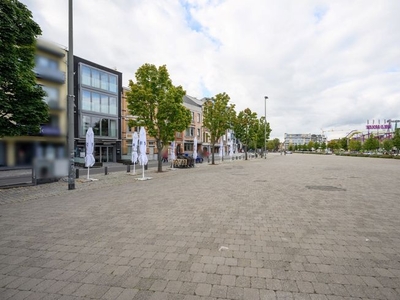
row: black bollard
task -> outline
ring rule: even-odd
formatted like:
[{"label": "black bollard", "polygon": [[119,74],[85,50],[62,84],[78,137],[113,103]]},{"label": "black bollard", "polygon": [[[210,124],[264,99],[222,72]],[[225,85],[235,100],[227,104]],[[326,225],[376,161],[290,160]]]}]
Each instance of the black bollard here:
[{"label": "black bollard", "polygon": [[80,178],[79,177],[79,169],[74,170],[76,171],[76,179]]},{"label": "black bollard", "polygon": [[147,163],[144,167],[144,170],[148,170],[148,165]]},{"label": "black bollard", "polygon": [[108,175],[108,167],[106,167],[108,166],[104,167],[104,170],[105,174],[103,175]]},{"label": "black bollard", "polygon": [[127,168],[127,173],[130,173],[130,165],[128,163]]}]

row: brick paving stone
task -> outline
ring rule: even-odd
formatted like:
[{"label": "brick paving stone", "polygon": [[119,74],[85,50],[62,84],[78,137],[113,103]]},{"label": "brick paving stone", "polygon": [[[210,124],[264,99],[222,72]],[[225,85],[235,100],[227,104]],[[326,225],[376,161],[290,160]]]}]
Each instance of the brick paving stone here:
[{"label": "brick paving stone", "polygon": [[127,288],[129,289],[124,289],[120,295],[115,299],[118,300],[132,300],[134,297],[138,292],[138,290],[136,289],[131,289]]},{"label": "brick paving stone", "polygon": [[227,298],[230,299],[243,300],[244,298],[244,289],[239,287],[228,287],[227,290]]}]

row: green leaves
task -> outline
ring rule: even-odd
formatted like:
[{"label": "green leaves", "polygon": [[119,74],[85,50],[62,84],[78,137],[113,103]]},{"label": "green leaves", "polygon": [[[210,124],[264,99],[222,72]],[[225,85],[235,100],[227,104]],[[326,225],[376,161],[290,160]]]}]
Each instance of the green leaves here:
[{"label": "green leaves", "polygon": [[1,44],[0,51],[0,137],[7,136],[15,136],[39,133],[40,125],[46,122],[48,118],[48,105],[42,100],[45,95],[44,91],[36,85],[35,73],[33,73],[35,50],[35,40],[37,35],[41,34],[40,27],[33,21],[31,12],[21,2],[14,0],[4,0],[0,2],[0,40]]},{"label": "green leaves", "polygon": [[[228,129],[232,128],[235,118],[236,113],[234,109],[235,105],[233,104],[229,104],[230,97],[225,93],[220,93],[205,102],[203,108],[203,126],[209,130],[211,143],[214,149],[216,143],[221,136],[225,134]],[[214,151],[212,151],[212,162],[214,165]]]},{"label": "green leaves", "polygon": [[[136,119],[130,122],[130,126],[145,126],[150,137],[155,138],[159,154],[163,147],[173,140],[176,132],[182,132],[190,124],[191,118],[190,111],[183,106],[183,97],[186,93],[181,86],[174,86],[169,76],[168,70],[165,65],[157,67],[151,64],[145,64],[139,68],[135,74],[136,82],[130,80],[129,84],[130,90],[127,94],[128,110]],[[161,155],[159,155],[158,172],[162,171]]]}]

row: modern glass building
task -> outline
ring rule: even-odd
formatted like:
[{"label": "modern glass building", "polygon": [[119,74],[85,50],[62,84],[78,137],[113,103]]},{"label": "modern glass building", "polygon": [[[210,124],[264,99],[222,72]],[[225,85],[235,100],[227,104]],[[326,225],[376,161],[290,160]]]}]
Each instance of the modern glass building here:
[{"label": "modern glass building", "polygon": [[121,158],[121,106],[122,84],[122,73],[91,62],[78,57],[74,57],[75,83],[74,87],[75,101],[75,154],[77,163],[85,158],[85,138],[88,127],[92,127],[95,135],[95,144],[94,155],[96,162],[115,162]]}]

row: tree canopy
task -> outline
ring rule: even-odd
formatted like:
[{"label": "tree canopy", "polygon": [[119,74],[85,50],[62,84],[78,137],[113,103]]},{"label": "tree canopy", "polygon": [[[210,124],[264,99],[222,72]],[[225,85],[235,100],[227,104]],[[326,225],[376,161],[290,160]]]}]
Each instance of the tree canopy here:
[{"label": "tree canopy", "polygon": [[368,139],[364,142],[363,146],[364,150],[370,151],[371,150],[377,150],[379,147],[379,140],[371,133]]},{"label": "tree canopy", "polygon": [[225,93],[220,93],[215,96],[207,100],[206,100],[203,106],[203,126],[209,130],[210,136],[210,141],[213,149],[212,154],[212,164],[215,164],[214,157],[214,152],[215,145],[219,138],[223,136],[228,129],[232,128],[236,113],[234,109],[235,105],[233,104],[229,104],[230,97]]},{"label": "tree canopy", "polygon": [[41,34],[41,30],[38,24],[33,21],[31,13],[25,5],[16,0],[2,0],[0,3],[0,107],[0,137],[5,136],[15,136],[33,134],[37,134],[40,130],[40,125],[46,122],[48,118],[48,106],[43,100],[45,93],[41,87],[36,84],[35,74],[33,73],[34,64],[36,37]]},{"label": "tree canopy", "polygon": [[399,153],[400,147],[400,129],[396,129],[394,135],[393,140],[392,138],[393,146],[397,148],[397,153]]},{"label": "tree canopy", "polygon": [[253,141],[257,132],[257,128],[259,124],[256,112],[252,112],[248,107],[244,110],[239,112],[235,120],[234,125],[234,130],[235,134],[241,142],[245,147],[245,158],[247,161],[247,152],[251,142]]},{"label": "tree canopy", "polygon": [[155,138],[158,152],[158,171],[162,172],[162,148],[175,138],[175,132],[182,132],[187,128],[191,121],[191,114],[189,110],[183,106],[183,97],[186,93],[181,86],[174,86],[171,80],[166,66],[164,65],[157,68],[154,64],[144,64],[135,72],[136,82],[129,81],[130,90],[127,94],[128,109],[131,115],[135,116],[135,120],[131,120],[129,126],[144,126],[151,137]]}]

